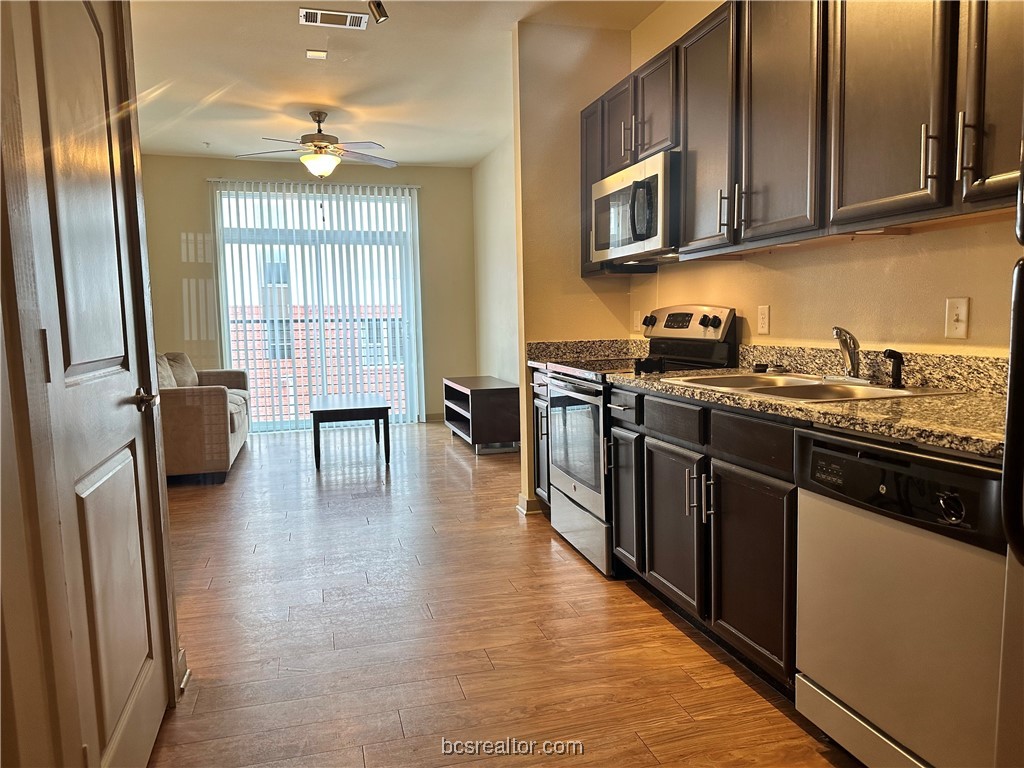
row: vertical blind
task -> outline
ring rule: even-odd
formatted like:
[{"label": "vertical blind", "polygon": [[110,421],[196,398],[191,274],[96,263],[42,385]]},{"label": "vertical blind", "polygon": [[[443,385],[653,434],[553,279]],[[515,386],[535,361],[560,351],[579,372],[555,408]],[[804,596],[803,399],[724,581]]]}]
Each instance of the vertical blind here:
[{"label": "vertical blind", "polygon": [[226,359],[248,373],[253,431],[297,429],[310,425],[309,398],[322,395],[380,393],[390,403],[392,422],[411,422],[424,420],[418,236],[417,188],[406,187],[260,182],[212,181]]}]

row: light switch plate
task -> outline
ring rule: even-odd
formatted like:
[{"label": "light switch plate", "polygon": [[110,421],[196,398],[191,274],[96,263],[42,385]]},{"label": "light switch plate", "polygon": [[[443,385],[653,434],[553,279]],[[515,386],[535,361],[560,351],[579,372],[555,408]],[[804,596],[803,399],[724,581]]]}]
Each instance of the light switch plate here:
[{"label": "light switch plate", "polygon": [[757,333],[760,335],[767,335],[770,331],[770,305],[760,305],[758,308],[758,312]]},{"label": "light switch plate", "polygon": [[636,309],[633,313],[633,332],[643,333],[644,327],[642,323],[644,315],[644,312]]},{"label": "light switch plate", "polygon": [[964,339],[968,338],[969,316],[969,297],[947,298],[945,316],[945,338]]}]

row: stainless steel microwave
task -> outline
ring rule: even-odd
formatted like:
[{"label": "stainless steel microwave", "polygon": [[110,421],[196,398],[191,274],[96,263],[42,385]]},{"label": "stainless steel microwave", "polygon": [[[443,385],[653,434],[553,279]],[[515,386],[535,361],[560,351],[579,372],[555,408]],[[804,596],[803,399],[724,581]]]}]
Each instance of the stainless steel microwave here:
[{"label": "stainless steel microwave", "polygon": [[655,154],[594,184],[592,188],[592,204],[591,261],[598,262],[611,260],[648,261],[667,254],[674,255],[678,246],[678,196],[679,152],[670,150]]}]

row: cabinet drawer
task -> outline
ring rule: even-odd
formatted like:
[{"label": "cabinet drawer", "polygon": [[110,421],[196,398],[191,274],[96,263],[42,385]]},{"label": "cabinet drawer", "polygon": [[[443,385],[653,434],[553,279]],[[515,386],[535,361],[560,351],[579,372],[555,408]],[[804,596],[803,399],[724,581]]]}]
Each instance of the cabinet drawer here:
[{"label": "cabinet drawer", "polygon": [[648,430],[682,441],[699,445],[704,443],[704,409],[698,406],[648,396],[644,398],[643,413],[644,424]]},{"label": "cabinet drawer", "polygon": [[739,465],[763,471],[780,479],[792,480],[794,467],[794,427],[720,411],[711,411],[710,454],[717,458],[723,458]]},{"label": "cabinet drawer", "polygon": [[643,423],[643,414],[642,410],[643,396],[638,393],[628,392],[614,389],[610,392],[609,405],[609,412],[612,419],[619,422],[625,422],[638,425]]}]

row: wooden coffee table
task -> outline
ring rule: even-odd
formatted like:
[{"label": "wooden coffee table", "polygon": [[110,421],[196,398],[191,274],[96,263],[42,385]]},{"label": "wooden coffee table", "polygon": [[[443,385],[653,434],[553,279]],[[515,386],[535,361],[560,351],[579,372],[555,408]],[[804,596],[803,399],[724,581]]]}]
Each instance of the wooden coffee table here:
[{"label": "wooden coffee table", "polygon": [[355,395],[334,395],[311,398],[310,409],[313,420],[314,458],[317,472],[320,468],[321,447],[320,440],[320,423],[373,420],[376,443],[380,442],[381,423],[383,426],[385,463],[390,464],[389,411],[391,407],[381,396],[373,394],[359,394]]}]

